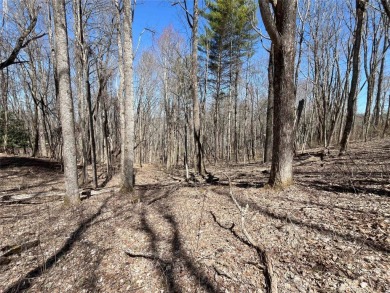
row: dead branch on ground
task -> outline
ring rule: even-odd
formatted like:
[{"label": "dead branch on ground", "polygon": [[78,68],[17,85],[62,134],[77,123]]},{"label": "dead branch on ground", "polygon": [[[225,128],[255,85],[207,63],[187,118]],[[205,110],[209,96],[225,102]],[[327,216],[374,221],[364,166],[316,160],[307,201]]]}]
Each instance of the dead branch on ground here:
[{"label": "dead branch on ground", "polygon": [[[248,203],[244,208],[239,204],[234,195],[232,189],[232,185],[230,177],[226,173],[222,173],[228,178],[229,184],[229,194],[234,203],[239,211],[241,216],[241,228],[250,245],[255,248],[260,258],[264,263],[265,267],[264,272],[264,276],[266,281],[267,291],[269,293],[278,293],[276,275],[274,274],[273,269],[272,259],[269,253],[266,249],[264,245],[255,241],[247,230],[245,226],[245,216],[248,210]],[[232,230],[234,226],[232,226],[230,230]]]}]

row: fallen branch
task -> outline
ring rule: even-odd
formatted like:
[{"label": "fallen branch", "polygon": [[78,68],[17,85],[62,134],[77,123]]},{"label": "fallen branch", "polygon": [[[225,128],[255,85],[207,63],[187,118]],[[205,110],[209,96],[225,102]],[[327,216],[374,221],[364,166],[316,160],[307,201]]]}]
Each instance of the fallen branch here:
[{"label": "fallen branch", "polygon": [[142,253],[138,253],[134,252],[129,249],[125,249],[124,251],[128,256],[133,257],[139,257],[153,260],[158,259],[158,256],[152,255],[154,254]]},{"label": "fallen branch", "polygon": [[[260,259],[264,262],[265,267],[264,271],[264,275],[266,282],[267,289],[266,289],[268,293],[278,293],[277,284],[277,280],[275,275],[273,269],[272,259],[266,249],[265,246],[260,243],[258,243],[254,240],[246,229],[245,224],[245,216],[248,210],[248,203],[243,209],[234,196],[232,189],[231,179],[226,173],[222,173],[228,178],[229,184],[229,194],[231,198],[235,204],[241,215],[241,228],[250,245],[251,246],[256,249]],[[231,231],[234,227],[232,224]]]},{"label": "fallen branch", "polygon": [[222,269],[224,268],[215,265],[213,266],[215,273],[216,271],[216,274],[222,277],[225,277],[231,280],[236,279],[232,277],[227,273]]}]

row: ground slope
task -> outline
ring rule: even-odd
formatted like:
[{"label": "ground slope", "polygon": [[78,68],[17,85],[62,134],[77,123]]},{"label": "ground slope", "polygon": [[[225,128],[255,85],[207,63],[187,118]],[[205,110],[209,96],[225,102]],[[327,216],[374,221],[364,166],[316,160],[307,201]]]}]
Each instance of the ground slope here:
[{"label": "ground slope", "polygon": [[[142,199],[135,204],[131,198],[116,193],[118,187],[116,178],[103,188],[94,192],[76,208],[65,208],[60,199],[64,192],[61,166],[47,160],[0,156],[0,256],[13,250],[17,252],[0,258],[0,292],[144,292],[232,292],[265,292],[264,263],[242,232],[240,213],[230,197],[231,191],[242,207],[248,207],[245,217],[246,229],[256,243],[261,244],[272,259],[274,272],[280,292],[390,292],[390,140],[382,140],[366,143],[353,144],[349,155],[339,158],[335,149],[321,161],[315,150],[298,158],[295,162],[295,186],[277,191],[266,188],[269,167],[257,163],[209,168],[220,180],[214,184],[188,184],[182,179],[182,171],[171,175],[151,165],[138,169],[136,194]],[[225,174],[232,178],[231,190]]]}]

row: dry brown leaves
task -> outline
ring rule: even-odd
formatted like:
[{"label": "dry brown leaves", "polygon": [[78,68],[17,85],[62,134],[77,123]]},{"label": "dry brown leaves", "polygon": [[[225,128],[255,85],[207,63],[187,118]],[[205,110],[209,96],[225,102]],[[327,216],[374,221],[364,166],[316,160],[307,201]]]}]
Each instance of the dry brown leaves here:
[{"label": "dry brown leaves", "polygon": [[[143,199],[141,203],[133,204],[130,197],[117,195],[118,178],[114,178],[103,190],[84,201],[76,208],[64,208],[61,201],[63,191],[62,176],[58,165],[45,162],[18,160],[2,156],[0,160],[0,240],[0,249],[38,238],[40,245],[21,251],[0,264],[0,292],[15,292],[25,290],[32,292],[251,292],[265,292],[263,264],[253,248],[247,245],[240,227],[240,214],[229,196],[229,187],[222,175],[217,185],[200,184],[187,185],[179,174],[169,175],[152,165],[138,169],[136,193]],[[256,242],[261,243],[271,254],[280,292],[390,292],[390,201],[389,192],[390,175],[389,140],[353,145],[349,156],[337,157],[336,149],[324,160],[299,160],[295,163],[296,185],[281,192],[261,187],[266,183],[268,175],[261,172],[267,167],[256,163],[211,168],[212,173],[225,172],[232,178],[234,195],[242,206],[249,205],[246,217],[246,228]]]}]

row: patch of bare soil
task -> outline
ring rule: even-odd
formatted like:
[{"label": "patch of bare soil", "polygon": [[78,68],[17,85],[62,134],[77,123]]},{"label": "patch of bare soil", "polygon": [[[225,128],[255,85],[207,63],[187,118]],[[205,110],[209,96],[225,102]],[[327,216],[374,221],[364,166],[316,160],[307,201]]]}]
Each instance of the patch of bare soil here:
[{"label": "patch of bare soil", "polygon": [[[136,193],[142,200],[133,204],[133,197],[117,194],[119,178],[115,177],[103,188],[94,192],[76,208],[65,208],[61,201],[63,190],[61,166],[47,160],[0,156],[0,292],[266,292],[266,285],[264,259],[251,241],[257,243],[271,257],[279,292],[390,292],[390,139],[351,145],[350,154],[339,158],[335,149],[321,160],[314,150],[298,157],[295,163],[296,184],[284,190],[275,191],[266,187],[268,166],[255,163],[209,168],[220,179],[213,184],[199,183],[188,184],[182,179],[183,172],[178,171],[173,176],[154,166],[138,168]],[[245,211],[245,228],[253,240],[248,240],[242,228],[240,212],[230,196],[231,191],[239,204]],[[231,178],[232,186],[230,190],[226,174]]]}]

